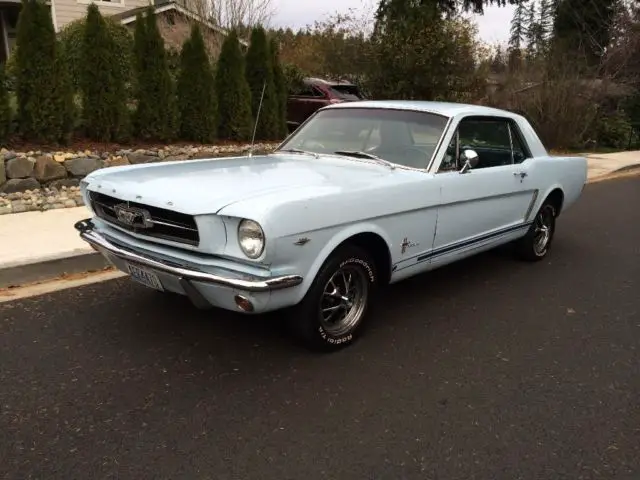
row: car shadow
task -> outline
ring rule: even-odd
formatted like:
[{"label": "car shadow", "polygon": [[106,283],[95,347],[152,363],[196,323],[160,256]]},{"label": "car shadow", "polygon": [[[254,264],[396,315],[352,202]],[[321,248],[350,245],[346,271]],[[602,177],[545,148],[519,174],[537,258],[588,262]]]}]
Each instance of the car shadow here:
[{"label": "car shadow", "polygon": [[[136,293],[128,297],[127,306],[133,320],[128,325],[131,334],[137,341],[162,343],[169,338],[173,341],[178,339],[186,344],[196,344],[218,355],[230,350],[234,352],[258,348],[304,355],[306,351],[288,332],[286,321],[289,311],[285,310],[256,315],[246,315],[215,308],[206,310],[196,309],[185,296],[159,293],[134,284],[126,287]],[[408,305],[428,308],[429,302],[445,296],[476,288],[489,276],[494,277],[517,267],[510,248],[498,248],[382,288],[373,309],[369,329],[382,330],[390,327],[387,319],[392,318],[395,324],[403,322],[402,316],[398,314],[404,306]],[[132,283],[128,278],[118,281]]]}]

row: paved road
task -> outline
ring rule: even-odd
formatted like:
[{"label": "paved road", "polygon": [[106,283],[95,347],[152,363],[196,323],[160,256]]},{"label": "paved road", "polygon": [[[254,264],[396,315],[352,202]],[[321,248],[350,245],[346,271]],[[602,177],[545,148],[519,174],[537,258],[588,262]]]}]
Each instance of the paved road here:
[{"label": "paved road", "polygon": [[104,478],[241,479],[525,479],[640,478],[640,214],[640,178],[589,185],[582,201],[561,218],[553,253],[546,262],[534,265],[516,262],[502,252],[491,253],[390,288],[365,339],[348,350],[329,356],[307,354],[289,340],[276,315],[249,319],[231,314],[195,312],[185,301],[161,296],[122,279],[0,306],[0,471],[5,478],[100,479]]}]

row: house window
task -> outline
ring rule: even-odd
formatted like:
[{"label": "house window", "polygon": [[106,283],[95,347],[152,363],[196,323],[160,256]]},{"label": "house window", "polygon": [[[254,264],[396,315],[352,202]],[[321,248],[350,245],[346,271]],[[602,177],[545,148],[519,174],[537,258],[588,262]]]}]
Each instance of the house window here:
[{"label": "house window", "polygon": [[15,45],[17,36],[17,26],[19,13],[19,9],[12,8],[3,12],[5,20],[5,25],[7,36],[8,49],[9,53],[12,51]]}]

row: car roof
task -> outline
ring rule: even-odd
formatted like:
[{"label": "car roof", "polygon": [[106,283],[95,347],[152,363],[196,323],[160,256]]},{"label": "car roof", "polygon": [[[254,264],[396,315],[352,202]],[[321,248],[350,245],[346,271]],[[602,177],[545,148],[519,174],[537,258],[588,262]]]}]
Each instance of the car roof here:
[{"label": "car roof", "polygon": [[476,105],[450,102],[421,101],[413,100],[366,100],[364,101],[339,103],[322,108],[324,109],[347,108],[368,108],[395,109],[419,111],[438,114],[443,116],[452,117],[460,114],[467,115],[495,115],[506,116],[514,118],[518,115],[508,111],[494,108]]},{"label": "car roof", "polygon": [[337,81],[326,79],[319,78],[315,77],[307,77],[303,80],[310,84],[316,85],[335,86],[356,86],[352,83],[347,81]]}]

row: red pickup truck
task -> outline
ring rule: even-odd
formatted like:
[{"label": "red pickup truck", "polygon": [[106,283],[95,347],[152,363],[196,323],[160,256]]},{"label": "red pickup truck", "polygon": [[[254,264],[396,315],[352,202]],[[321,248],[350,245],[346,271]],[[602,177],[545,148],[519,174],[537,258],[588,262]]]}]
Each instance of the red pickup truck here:
[{"label": "red pickup truck", "polygon": [[335,103],[347,102],[364,100],[365,98],[357,85],[346,82],[340,82],[307,77],[301,83],[292,86],[288,97],[287,106],[287,123],[290,131],[294,130],[319,108]]}]

